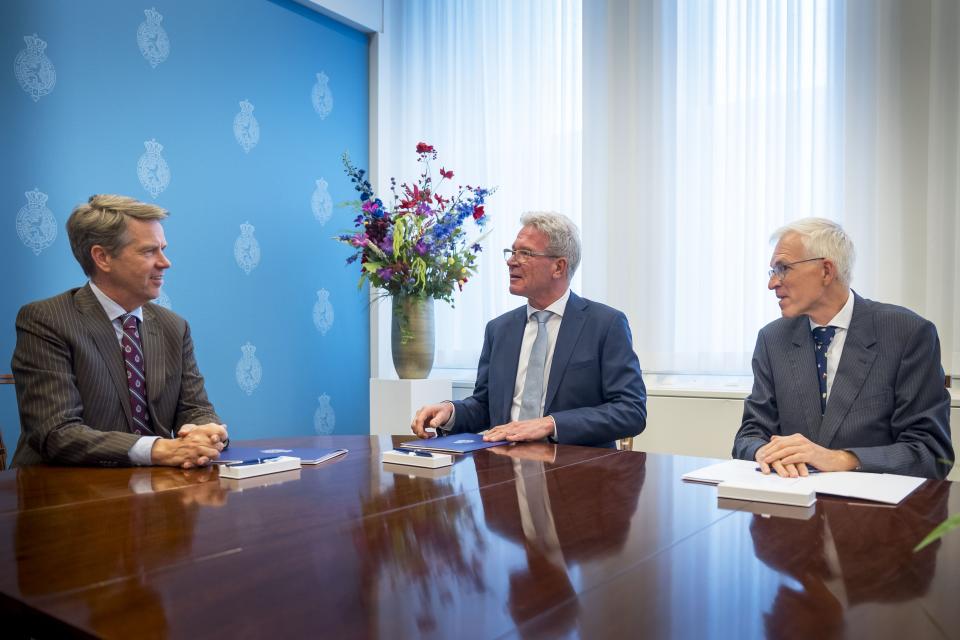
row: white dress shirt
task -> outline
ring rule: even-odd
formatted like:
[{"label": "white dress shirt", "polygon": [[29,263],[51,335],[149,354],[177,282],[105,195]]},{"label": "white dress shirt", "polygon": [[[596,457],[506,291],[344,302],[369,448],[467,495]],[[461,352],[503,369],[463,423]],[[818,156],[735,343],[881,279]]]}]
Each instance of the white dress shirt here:
[{"label": "white dress shirt", "polygon": [[826,352],[827,365],[826,400],[829,401],[831,390],[838,368],[852,316],[854,304],[854,295],[850,291],[846,303],[830,322],[825,325],[819,325],[809,319],[811,331],[815,328],[823,326],[832,326],[836,328],[835,334]]},{"label": "white dress shirt", "polygon": [[[527,372],[529,360],[538,331],[538,322],[533,318],[533,314],[540,310],[527,303],[527,320],[521,345],[513,398],[510,414],[511,421],[516,421],[519,415]],[[547,332],[547,348],[543,381],[543,388],[540,400],[540,415],[543,415],[550,371],[557,339],[564,311],[570,296],[569,287],[561,297],[543,310],[553,312],[545,324]]]},{"label": "white dress shirt", "polygon": [[[105,294],[92,281],[88,283],[92,291],[104,310],[115,330],[119,346],[122,342],[123,330],[121,317],[128,313],[125,309]],[[152,446],[159,436],[142,436],[134,444],[128,452],[131,464],[142,466],[152,464]],[[137,317],[142,327],[143,321],[143,314],[142,307],[138,307],[129,313]]]}]

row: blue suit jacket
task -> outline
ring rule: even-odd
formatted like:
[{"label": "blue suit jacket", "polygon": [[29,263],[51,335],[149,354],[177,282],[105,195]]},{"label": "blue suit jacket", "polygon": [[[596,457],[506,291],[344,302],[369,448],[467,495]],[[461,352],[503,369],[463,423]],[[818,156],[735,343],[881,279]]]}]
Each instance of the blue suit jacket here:
[{"label": "blue suit jacket", "polygon": [[945,388],[938,335],[933,324],[905,308],[864,299],[854,293],[855,299],[852,318],[824,417],[821,413],[814,349],[808,317],[780,318],[760,330],[753,359],[754,383],[752,392],[746,400],[742,424],[735,440],[732,456],[753,461],[757,449],[775,435],[801,434],[824,448],[848,450],[859,458],[862,470],[936,478],[945,478],[951,467],[939,460],[953,460],[949,421],[950,397]]},{"label": "blue suit jacket", "polygon": [[[548,380],[544,414],[552,416],[556,423],[558,443],[614,447],[614,440],[639,434],[646,425],[646,393],[627,320],[623,313],[605,305],[584,299],[571,292],[560,326]],[[527,317],[525,305],[487,323],[474,394],[463,400],[454,402],[456,414],[451,432],[476,432],[510,422],[510,413],[518,369],[520,349]]]}]

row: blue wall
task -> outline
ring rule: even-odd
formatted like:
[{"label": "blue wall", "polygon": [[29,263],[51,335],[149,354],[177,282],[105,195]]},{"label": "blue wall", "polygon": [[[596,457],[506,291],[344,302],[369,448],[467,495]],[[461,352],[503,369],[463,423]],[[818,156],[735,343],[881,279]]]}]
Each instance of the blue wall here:
[{"label": "blue wall", "polygon": [[[345,150],[363,167],[368,161],[367,36],[291,2],[259,0],[100,0],[96,1],[16,0],[0,3],[0,60],[5,71],[0,82],[0,142],[4,169],[0,174],[0,372],[7,372],[15,343],[14,319],[19,306],[86,282],[70,251],[64,225],[71,209],[94,193],[119,193],[164,206],[172,215],[164,224],[172,263],[161,300],[191,323],[199,362],[211,399],[235,438],[324,433],[368,433],[369,342],[367,296],[356,289],[357,272],[343,265],[348,251],[329,238],[350,226],[353,213],[335,204],[354,197],[338,159]],[[20,428],[12,386],[0,386],[0,427],[11,454]],[[151,139],[160,143],[170,182],[142,181],[137,167]],[[243,101],[249,101],[257,126],[234,128]],[[47,44],[42,53],[32,52],[23,38],[35,34]],[[153,6],[161,17],[162,35],[144,12]],[[36,189],[48,199],[31,205],[25,193]],[[241,225],[250,222],[255,248],[242,237]],[[255,347],[256,364],[242,357],[245,344]],[[314,314],[321,297],[327,300],[326,314]],[[42,222],[55,218],[56,238]],[[326,89],[316,87],[321,72],[328,78]],[[327,182],[326,192],[318,190],[318,180]]]}]

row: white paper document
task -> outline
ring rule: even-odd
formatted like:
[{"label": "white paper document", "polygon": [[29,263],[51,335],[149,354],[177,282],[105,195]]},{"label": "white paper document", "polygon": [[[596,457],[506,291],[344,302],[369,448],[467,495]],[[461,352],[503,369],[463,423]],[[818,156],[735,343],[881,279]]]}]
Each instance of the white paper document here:
[{"label": "white paper document", "polygon": [[823,472],[810,477],[814,480],[817,493],[870,500],[894,505],[900,502],[926,481],[924,478],[891,474],[882,474],[859,472]]},{"label": "white paper document", "polygon": [[[821,494],[863,499],[894,505],[899,503],[923,483],[926,479],[909,476],[860,472],[816,472],[804,478],[781,478],[775,474],[765,475],[759,472],[757,463],[743,460],[729,460],[692,471],[683,475],[683,480],[713,484],[728,483],[742,490],[754,489],[766,496],[766,501],[778,501],[776,495],[778,491],[784,492],[784,502],[789,504],[791,500],[796,500],[796,493],[809,490]],[[729,490],[724,492],[729,497],[734,497]]]}]

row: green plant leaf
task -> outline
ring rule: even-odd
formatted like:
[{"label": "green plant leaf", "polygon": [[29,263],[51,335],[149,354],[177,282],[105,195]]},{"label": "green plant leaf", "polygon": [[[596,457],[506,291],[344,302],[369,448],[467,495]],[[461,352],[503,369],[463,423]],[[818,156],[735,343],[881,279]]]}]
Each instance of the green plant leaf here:
[{"label": "green plant leaf", "polygon": [[919,551],[942,537],[953,529],[960,527],[960,514],[955,514],[936,527],[914,548],[914,552]]}]

